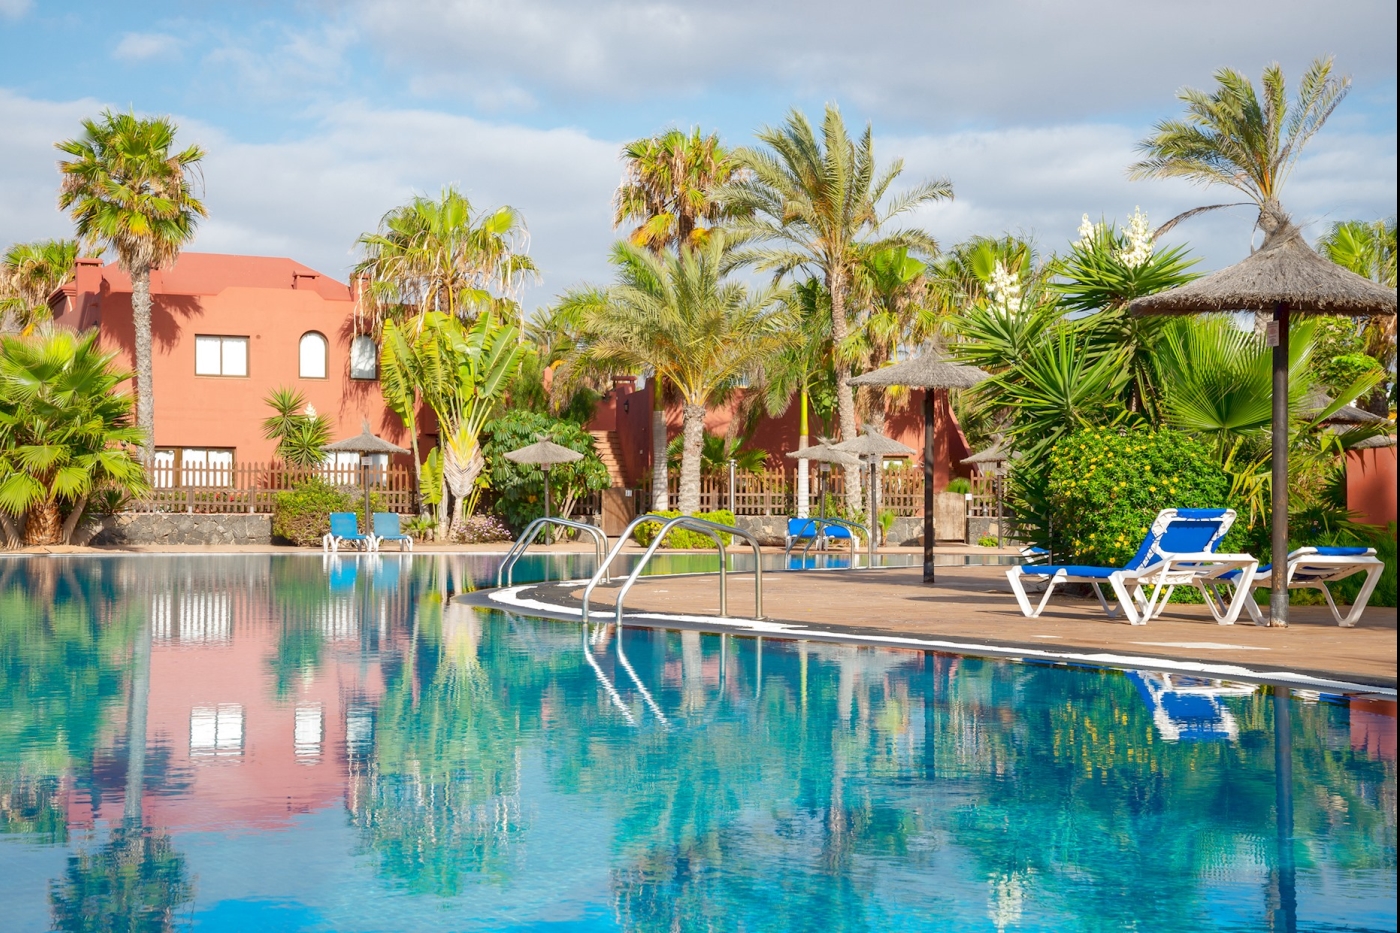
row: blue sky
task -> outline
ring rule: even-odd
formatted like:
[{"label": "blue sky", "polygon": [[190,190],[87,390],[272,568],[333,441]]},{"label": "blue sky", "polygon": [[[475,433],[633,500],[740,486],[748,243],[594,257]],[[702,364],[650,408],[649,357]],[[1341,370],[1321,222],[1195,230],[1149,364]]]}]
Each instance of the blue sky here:
[{"label": "blue sky", "polygon": [[[544,280],[525,295],[533,307],[582,279],[605,280],[611,195],[621,175],[620,144],[670,125],[701,125],[737,145],[796,105],[813,115],[833,100],[853,124],[873,123],[881,159],[904,158],[907,178],[950,177],[957,198],[913,218],[946,244],[976,233],[1032,234],[1047,252],[1071,239],[1083,213],[1125,219],[1138,204],[1158,222],[1189,206],[1234,198],[1173,183],[1129,182],[1123,171],[1152,122],[1177,114],[1179,86],[1210,87],[1212,70],[1228,64],[1256,77],[1267,62],[1278,59],[1293,77],[1316,55],[1333,54],[1355,87],[1286,187],[1284,203],[1314,233],[1337,219],[1389,217],[1396,212],[1396,13],[1394,2],[1177,2],[999,0],[977,4],[796,2],[599,2],[592,0],[369,0],[275,3],[0,1],[0,244],[69,232],[55,204],[54,140],[77,134],[80,120],[107,106],[175,116],[184,138],[207,147],[206,196],[211,212],[193,249],[287,255],[341,277],[354,260],[353,240],[390,208],[415,194],[457,183],[482,208],[509,202],[524,212]],[[1177,228],[1212,268],[1248,253],[1252,214],[1240,208],[1197,219]]]}]

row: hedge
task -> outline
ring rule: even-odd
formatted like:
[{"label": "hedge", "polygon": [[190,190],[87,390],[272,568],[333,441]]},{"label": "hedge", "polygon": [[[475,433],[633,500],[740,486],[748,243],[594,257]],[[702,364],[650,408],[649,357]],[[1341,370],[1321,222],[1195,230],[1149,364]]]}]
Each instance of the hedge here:
[{"label": "hedge", "polygon": [[1049,472],[1046,490],[1051,547],[1057,562],[1072,562],[1108,566],[1122,566],[1135,554],[1156,514],[1164,508],[1227,508],[1231,484],[1209,446],[1182,433],[1167,429],[1145,430],[1086,429],[1062,439],[1049,450]]},{"label": "hedge", "polygon": [[[329,531],[329,515],[333,512],[356,512],[359,530],[366,532],[363,493],[351,494],[321,479],[313,478],[303,482],[291,491],[280,493],[275,497],[273,515],[273,534],[298,546],[315,546]],[[377,511],[383,508],[380,496],[371,492],[371,508]]]},{"label": "hedge", "polygon": [[[705,533],[677,527],[670,532],[660,547],[675,549],[705,549],[714,547],[714,540]],[[660,523],[649,523],[640,524],[633,532],[633,539],[643,547],[648,547],[662,528]],[[731,511],[721,509],[716,511],[695,513],[695,517],[724,525],[735,526],[735,517]],[[679,517],[682,513],[678,511],[659,511],[654,513],[669,518]],[[731,544],[732,535],[724,533],[718,533],[726,548]]]}]

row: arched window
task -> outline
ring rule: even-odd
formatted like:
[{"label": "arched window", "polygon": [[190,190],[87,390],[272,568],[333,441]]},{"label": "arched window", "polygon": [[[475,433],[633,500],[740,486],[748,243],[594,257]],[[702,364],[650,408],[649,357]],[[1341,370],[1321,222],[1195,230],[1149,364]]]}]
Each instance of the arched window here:
[{"label": "arched window", "polygon": [[327,342],[324,336],[316,332],[309,332],[301,337],[299,345],[299,373],[301,378],[327,379]]},{"label": "arched window", "polygon": [[377,378],[377,364],[378,350],[373,338],[367,335],[360,335],[353,339],[350,350],[350,378],[370,380]]}]

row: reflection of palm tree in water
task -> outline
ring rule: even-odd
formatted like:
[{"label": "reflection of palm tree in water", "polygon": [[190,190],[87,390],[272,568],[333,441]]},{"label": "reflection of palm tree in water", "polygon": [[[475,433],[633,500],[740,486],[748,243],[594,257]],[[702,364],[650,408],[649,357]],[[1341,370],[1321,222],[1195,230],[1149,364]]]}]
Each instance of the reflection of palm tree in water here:
[{"label": "reflection of palm tree in water", "polygon": [[513,844],[525,827],[520,804],[519,748],[524,739],[501,705],[500,690],[478,656],[483,634],[473,609],[459,605],[442,606],[438,594],[431,594],[416,606],[408,662],[380,704],[373,759],[355,779],[349,800],[353,822],[360,829],[363,845],[378,856],[380,873],[418,892],[450,897],[460,892],[465,877],[476,876],[498,881],[507,878]]},{"label": "reflection of palm tree in water", "polygon": [[174,849],[170,835],[143,825],[142,796],[146,773],[147,717],[150,681],[151,619],[144,617],[135,636],[128,708],[126,785],[122,820],[103,847],[70,856],[66,874],[50,884],[50,900],[55,928],[64,931],[130,930],[151,933],[173,929],[176,908],[193,898],[194,890],[183,855]]}]

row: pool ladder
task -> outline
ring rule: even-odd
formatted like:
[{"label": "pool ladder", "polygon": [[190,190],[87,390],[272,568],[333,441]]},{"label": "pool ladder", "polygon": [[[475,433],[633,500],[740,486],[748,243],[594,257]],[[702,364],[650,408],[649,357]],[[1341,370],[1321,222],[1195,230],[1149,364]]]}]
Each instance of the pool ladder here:
[{"label": "pool ladder", "polygon": [[715,542],[720,558],[719,585],[720,616],[728,616],[727,599],[727,552],[720,534],[728,534],[745,539],[753,550],[755,561],[755,612],[753,617],[755,621],[763,619],[762,598],[762,556],[757,539],[751,534],[741,529],[686,515],[671,517],[648,513],[632,521],[622,533],[585,588],[582,599],[582,621],[588,622],[591,593],[599,582],[607,581],[609,567],[619,554],[632,533],[640,525],[646,523],[662,524],[662,527],[620,589],[616,600],[615,623],[620,626],[623,621],[624,598],[669,532],[675,528],[682,528],[699,532],[708,536]]},{"label": "pool ladder", "polygon": [[513,573],[514,567],[533,541],[548,524],[574,529],[590,535],[594,540],[596,557],[605,576],[606,582],[606,564],[602,563],[608,547],[606,534],[597,526],[561,518],[549,517],[542,517],[531,522],[514,544],[498,568],[497,587],[513,585]]}]

